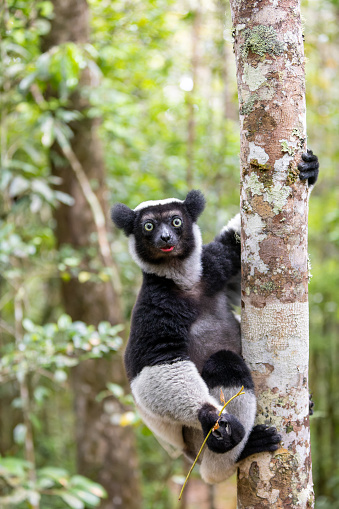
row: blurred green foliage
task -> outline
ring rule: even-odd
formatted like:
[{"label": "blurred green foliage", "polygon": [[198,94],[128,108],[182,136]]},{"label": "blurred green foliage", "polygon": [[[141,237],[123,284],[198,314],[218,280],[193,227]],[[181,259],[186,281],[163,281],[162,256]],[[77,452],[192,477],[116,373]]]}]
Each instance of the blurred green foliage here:
[{"label": "blurred green foliage", "polygon": [[[6,497],[21,497],[22,502],[11,500],[8,507],[29,508],[30,497],[40,497],[49,508],[95,506],[103,495],[89,481],[74,475],[74,444],[71,436],[64,437],[63,426],[72,427],[71,399],[66,390],[69,367],[85,357],[106,355],[119,347],[118,331],[103,323],[97,330],[83,323],[73,323],[63,314],[58,279],[74,277],[84,283],[90,279],[106,281],[109,276],[97,261],[95,238],[86,254],[68,247],[58,252],[55,244],[53,211],[60,201],[72,207],[72,197],[58,191],[59,181],[50,174],[48,151],[55,139],[70,140],[72,135],[69,124],[83,116],[100,118],[99,133],[104,149],[107,172],[107,202],[122,201],[133,207],[143,200],[174,196],[183,198],[191,186],[202,189],[209,204],[200,222],[205,241],[209,241],[225,222],[237,211],[239,202],[239,135],[235,72],[231,44],[231,28],[229,6],[225,0],[212,0],[204,4],[200,13],[191,11],[190,2],[166,0],[134,2],[130,0],[89,0],[92,30],[90,44],[66,43],[45,53],[41,53],[41,37],[48,32],[53,10],[51,2],[8,0],[1,5],[0,78],[0,165],[0,327],[1,333],[0,396],[8,406],[8,429],[0,432],[0,449],[5,455],[0,461],[0,494]],[[310,206],[310,253],[313,277],[310,286],[311,385],[316,413],[311,420],[313,468],[318,509],[335,509],[339,496],[339,399],[337,367],[339,363],[339,212],[338,134],[339,126],[339,56],[338,2],[305,0],[303,6],[307,74],[308,144],[319,157],[321,165],[320,180],[312,194]],[[136,425],[146,508],[168,509],[175,506],[168,482],[183,471],[180,461],[172,462],[131,410],[129,415],[112,417],[112,422]],[[124,286],[124,307],[127,321],[141,280],[139,271],[130,260],[125,239],[114,231],[110,239]],[[23,383],[28,384],[31,399],[29,417],[35,437],[36,477],[32,482],[31,467],[23,458],[26,425],[20,387]],[[81,113],[68,109],[68,98],[76,89],[89,101],[90,107]],[[127,398],[113,382],[97,397],[103,399],[112,395]],[[85,69],[91,69],[92,83],[79,89],[79,77]],[[91,272],[83,270],[81,262],[84,256],[92,258]],[[47,89],[55,91],[52,98],[46,100]]]},{"label": "blurred green foliage", "polygon": [[41,501],[42,508],[46,503],[50,507],[49,497],[56,497],[63,504],[58,507],[70,507],[74,509],[84,509],[84,507],[96,507],[99,503],[101,498],[105,497],[105,492],[101,486],[80,475],[76,475],[70,476],[68,472],[64,469],[55,467],[46,467],[37,470],[37,477],[33,483],[29,476],[30,468],[29,463],[23,460],[11,457],[3,458],[0,457],[0,476],[10,490],[10,494],[2,496],[0,500],[2,507],[20,507],[20,503],[28,502],[28,508]]}]

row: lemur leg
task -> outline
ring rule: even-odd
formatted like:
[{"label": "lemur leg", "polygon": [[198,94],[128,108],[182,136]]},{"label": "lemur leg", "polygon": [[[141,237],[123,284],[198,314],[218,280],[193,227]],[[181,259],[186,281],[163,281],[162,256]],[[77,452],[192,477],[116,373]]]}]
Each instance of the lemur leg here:
[{"label": "lemur leg", "polygon": [[[140,416],[146,425],[158,439],[165,449],[169,452],[168,445],[166,448],[164,442],[175,448],[179,452],[183,451],[185,446],[182,433],[182,425],[164,418],[137,404],[136,405]],[[173,456],[173,451],[169,453]]]},{"label": "lemur leg", "polygon": [[[223,454],[216,453],[209,449],[205,449],[202,459],[200,472],[203,479],[209,483],[217,483],[226,479],[235,469],[237,459],[244,448],[253,426],[256,412],[256,400],[254,392],[254,387],[250,372],[242,358],[238,355],[231,351],[223,350],[212,355],[206,362],[202,372],[202,376],[206,383],[212,396],[216,398],[220,398],[220,389],[222,389],[224,396],[226,402],[239,391],[243,385],[245,394],[237,397],[225,408],[225,421],[234,419],[241,425],[244,430],[240,442],[237,438],[237,430],[235,425],[231,426],[231,433],[235,435],[235,442],[233,447]],[[217,441],[219,429],[211,434]]]},{"label": "lemur leg", "polygon": [[216,416],[221,408],[220,403],[210,394],[207,385],[200,375],[195,365],[191,361],[183,360],[177,362],[145,367],[137,377],[132,380],[131,387],[133,396],[142,416],[152,431],[159,436],[173,445],[183,448],[182,426],[187,426],[201,430],[201,425],[198,416],[200,409],[206,405],[213,409]]}]

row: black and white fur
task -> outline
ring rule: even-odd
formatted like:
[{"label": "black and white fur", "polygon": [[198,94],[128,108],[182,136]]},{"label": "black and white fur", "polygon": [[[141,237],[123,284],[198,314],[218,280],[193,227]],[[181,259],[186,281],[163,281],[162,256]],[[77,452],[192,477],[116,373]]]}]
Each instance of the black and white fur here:
[{"label": "black and white fur", "polygon": [[209,483],[221,482],[233,473],[237,462],[251,454],[263,451],[275,451],[279,446],[280,437],[275,429],[260,425],[254,427],[256,401],[251,374],[241,356],[240,323],[233,313],[228,296],[229,285],[240,272],[240,215],[234,217],[212,242],[203,246],[197,220],[205,205],[204,196],[198,191],[190,191],[184,201],[176,199],[143,202],[133,210],[122,204],[116,204],[112,210],[112,221],[128,235],[130,252],[143,272],[143,284],[133,311],[130,336],[125,354],[125,364],[135,402],[143,420],[159,439],[182,451],[190,458],[195,458],[205,437],[217,420],[221,408],[220,393],[221,388],[226,401],[244,386],[245,393],[231,402],[220,417],[218,429],[211,433],[201,459],[200,470],[202,478]]}]

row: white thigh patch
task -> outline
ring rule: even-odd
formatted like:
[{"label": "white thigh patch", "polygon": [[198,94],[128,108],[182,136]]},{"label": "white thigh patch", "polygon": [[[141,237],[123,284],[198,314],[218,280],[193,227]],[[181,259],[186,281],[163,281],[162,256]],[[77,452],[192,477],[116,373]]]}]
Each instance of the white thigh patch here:
[{"label": "white thigh patch", "polygon": [[179,456],[184,448],[184,444],[182,432],[182,425],[177,423],[174,421],[169,422],[169,421],[137,405],[139,413],[143,421],[154,434],[166,451],[174,458]]},{"label": "white thigh patch", "polygon": [[172,364],[163,364],[144,368],[138,376],[131,382],[131,388],[133,396],[138,407],[144,412],[154,414],[161,418],[168,423],[174,423],[201,428],[198,418],[198,412],[204,403],[210,403],[218,409],[220,406],[216,400],[210,395],[206,384],[200,375],[195,365],[190,361],[179,361]]}]

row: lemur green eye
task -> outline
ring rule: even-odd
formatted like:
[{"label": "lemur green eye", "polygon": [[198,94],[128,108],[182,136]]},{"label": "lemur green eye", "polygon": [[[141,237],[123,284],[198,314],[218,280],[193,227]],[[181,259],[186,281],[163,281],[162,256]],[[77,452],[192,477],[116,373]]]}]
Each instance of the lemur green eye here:
[{"label": "lemur green eye", "polygon": [[172,222],[173,226],[178,228],[179,227],[182,225],[182,220],[179,218],[174,218]]},{"label": "lemur green eye", "polygon": [[149,222],[146,222],[144,226],[145,230],[149,232],[153,230],[154,226],[153,223]]}]

